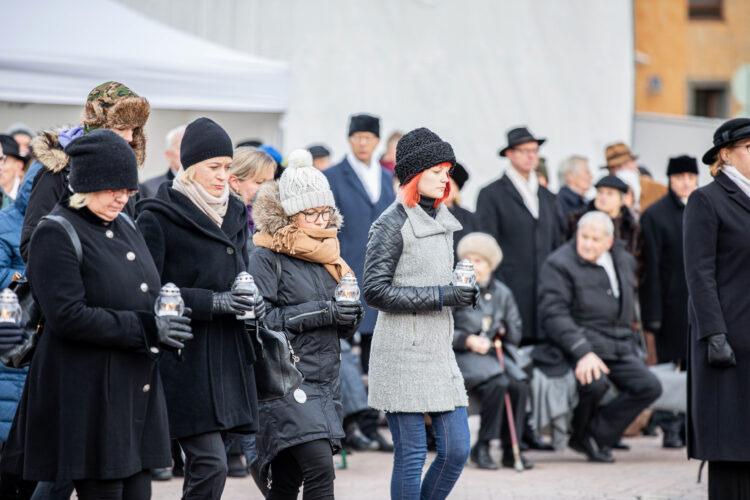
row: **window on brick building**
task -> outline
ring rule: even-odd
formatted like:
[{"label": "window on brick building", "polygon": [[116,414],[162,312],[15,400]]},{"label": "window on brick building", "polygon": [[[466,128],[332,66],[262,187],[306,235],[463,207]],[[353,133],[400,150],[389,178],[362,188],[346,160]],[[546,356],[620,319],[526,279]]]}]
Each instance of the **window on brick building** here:
[{"label": "window on brick building", "polygon": [[690,83],[690,115],[714,118],[727,118],[729,114],[729,84],[725,82],[712,82],[708,83],[696,82]]},{"label": "window on brick building", "polygon": [[722,0],[688,0],[689,15],[689,19],[694,20],[701,20],[722,19]]}]

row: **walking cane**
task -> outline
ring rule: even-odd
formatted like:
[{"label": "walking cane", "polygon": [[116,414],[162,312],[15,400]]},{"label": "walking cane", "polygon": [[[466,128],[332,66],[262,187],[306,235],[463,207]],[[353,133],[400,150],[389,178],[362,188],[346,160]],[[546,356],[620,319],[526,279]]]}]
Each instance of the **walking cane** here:
[{"label": "walking cane", "polygon": [[[505,397],[505,404],[506,412],[511,439],[514,462],[514,467],[517,472],[523,471],[524,467],[520,457],[520,451],[517,438],[514,417],[509,393],[506,390]],[[501,327],[497,332],[495,336],[494,343],[495,350],[500,364],[505,372],[504,360],[502,350],[502,343],[501,338],[504,333],[504,328]]]}]

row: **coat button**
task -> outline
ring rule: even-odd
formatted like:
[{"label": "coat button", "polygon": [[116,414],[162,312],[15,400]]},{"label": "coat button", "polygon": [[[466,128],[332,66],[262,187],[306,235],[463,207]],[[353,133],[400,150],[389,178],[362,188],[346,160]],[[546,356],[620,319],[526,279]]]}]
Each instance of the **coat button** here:
[{"label": "coat button", "polygon": [[143,293],[147,292],[148,290],[149,289],[147,284],[145,283],[141,283],[140,288]]},{"label": "coat button", "polygon": [[157,347],[151,347],[150,350],[153,354],[158,354],[159,352],[159,348]]},{"label": "coat button", "polygon": [[135,260],[136,257],[134,253],[132,252],[128,252],[126,255],[127,260],[131,261]]},{"label": "coat button", "polygon": [[145,393],[149,391],[150,390],[150,386],[151,385],[147,384],[143,386],[142,391]]},{"label": "coat button", "polygon": [[227,254],[232,255],[234,253],[234,249],[231,247],[227,247],[226,250]]},{"label": "coat button", "polygon": [[114,236],[114,234],[112,230],[106,230],[105,233],[106,237],[112,239]]},{"label": "coat button", "polygon": [[490,293],[486,293],[484,296],[484,299],[488,301],[492,298],[492,295]]}]

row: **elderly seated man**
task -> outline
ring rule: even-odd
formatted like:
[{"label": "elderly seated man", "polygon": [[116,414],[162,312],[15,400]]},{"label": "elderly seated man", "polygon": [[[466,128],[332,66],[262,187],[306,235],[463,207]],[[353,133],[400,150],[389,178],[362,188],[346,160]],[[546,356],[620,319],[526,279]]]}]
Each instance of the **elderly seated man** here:
[{"label": "elderly seated man", "polygon": [[[569,446],[596,462],[614,462],[610,450],[633,419],[661,395],[661,385],[639,356],[633,329],[636,261],[624,248],[622,242],[614,242],[614,228],[611,218],[603,212],[593,211],[586,214],[579,220],[576,238],[549,255],[542,268],[539,298],[542,325],[550,340],[562,350],[574,367],[579,393],[579,403],[574,413]],[[606,404],[600,404],[611,383],[618,391],[617,396]]]}]

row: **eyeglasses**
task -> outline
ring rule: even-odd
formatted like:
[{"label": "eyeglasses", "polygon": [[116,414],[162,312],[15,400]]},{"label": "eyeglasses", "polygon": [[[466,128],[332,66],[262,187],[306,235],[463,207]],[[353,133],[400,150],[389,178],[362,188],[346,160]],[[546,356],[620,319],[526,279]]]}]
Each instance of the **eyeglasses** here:
[{"label": "eyeglasses", "polygon": [[510,148],[513,149],[513,150],[526,155],[537,155],[540,149],[536,148]]},{"label": "eyeglasses", "polygon": [[330,218],[334,211],[333,209],[324,209],[326,210],[319,211],[301,212],[304,216],[306,223],[313,223],[317,222],[320,217],[325,222],[329,222]]},{"label": "eyeglasses", "polygon": [[731,146],[730,149],[741,148],[745,148],[748,154],[750,154],[750,143],[748,143],[748,144],[736,146]]},{"label": "eyeglasses", "polygon": [[120,190],[107,190],[108,193],[114,198],[122,196],[123,195],[127,195],[130,199],[138,193],[138,190],[132,190],[122,189]]},{"label": "eyeglasses", "polygon": [[6,161],[7,157],[6,155],[2,155],[1,157],[0,155],[0,164],[4,164]]}]

